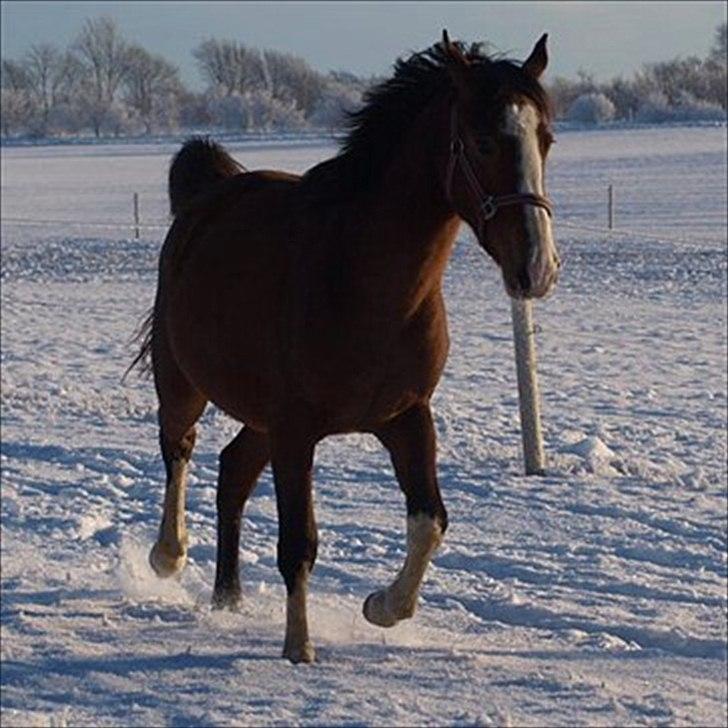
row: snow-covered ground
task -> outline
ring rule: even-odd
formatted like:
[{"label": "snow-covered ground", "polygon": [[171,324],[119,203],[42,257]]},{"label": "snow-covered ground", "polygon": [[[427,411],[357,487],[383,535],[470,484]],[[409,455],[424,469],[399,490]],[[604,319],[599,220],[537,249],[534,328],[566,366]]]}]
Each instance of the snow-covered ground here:
[{"label": "snow-covered ground", "polygon": [[[416,618],[384,632],[361,617],[361,600],[396,574],[404,555],[404,504],[385,455],[369,436],[328,439],[318,448],[315,478],[321,552],[311,581],[311,622],[320,662],[293,667],[281,658],[285,591],[275,565],[276,519],[270,472],[266,471],[246,511],[243,539],[244,606],[241,614],[212,612],[209,605],[214,573],[216,464],[218,452],[237,430],[235,424],[211,407],[202,420],[189,491],[190,563],[180,582],[158,582],[145,563],[156,532],[163,488],[151,383],[133,379],[119,383],[133,352],[127,341],[154,296],[156,258],[163,230],[145,230],[139,242],[122,230],[24,226],[4,221],[2,230],[2,725],[612,725],[725,725],[726,717],[726,128],[563,132],[552,154],[549,189],[558,206],[556,229],[565,265],[557,294],[536,308],[548,475],[522,478],[517,400],[508,304],[497,272],[464,228],[445,281],[453,347],[435,401],[441,482],[452,525],[425,582]],[[2,154],[2,217],[128,223],[133,191],[140,194],[143,221],[165,220],[165,172],[173,146],[7,148]],[[302,170],[333,153],[333,148],[292,145],[231,148],[246,166]],[[618,227],[656,234],[655,239],[577,230],[564,222],[604,227],[607,183],[615,184]]]}]

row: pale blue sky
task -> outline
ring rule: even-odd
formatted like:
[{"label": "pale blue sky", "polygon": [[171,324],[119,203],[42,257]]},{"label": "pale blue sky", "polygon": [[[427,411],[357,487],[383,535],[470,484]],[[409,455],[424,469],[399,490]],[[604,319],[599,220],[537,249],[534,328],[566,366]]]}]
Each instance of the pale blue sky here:
[{"label": "pale blue sky", "polygon": [[6,0],[1,3],[3,57],[18,57],[34,42],[53,42],[63,47],[74,38],[85,18],[107,15],[117,20],[125,37],[163,55],[180,67],[184,79],[196,88],[201,85],[190,50],[206,37],[232,38],[254,47],[269,47],[301,55],[319,70],[346,69],[363,74],[387,74],[396,56],[426,47],[438,39],[444,26],[455,39],[490,41],[496,48],[522,59],[542,32],[550,32],[551,75],[574,76],[579,67],[594,73],[599,80],[631,73],[646,62],[664,60],[680,55],[705,55],[712,43],[715,27],[727,17],[725,2],[555,2],[148,2],[41,2]]}]

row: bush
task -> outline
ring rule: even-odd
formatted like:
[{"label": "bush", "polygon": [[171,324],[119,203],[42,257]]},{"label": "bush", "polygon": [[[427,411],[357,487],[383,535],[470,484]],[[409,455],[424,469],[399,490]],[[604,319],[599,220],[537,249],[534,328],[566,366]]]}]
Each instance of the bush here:
[{"label": "bush", "polygon": [[589,124],[597,124],[607,122],[613,119],[615,115],[615,106],[608,97],[601,93],[588,93],[580,95],[571,105],[567,113],[567,120],[574,122]]},{"label": "bush", "polygon": [[237,92],[222,96],[218,92],[210,96],[208,106],[213,123],[228,130],[245,131],[299,130],[305,128],[307,124],[302,112],[293,100],[286,101],[275,97],[265,89],[256,89],[242,94]]},{"label": "bush", "polygon": [[255,129],[265,131],[279,130],[284,131],[306,129],[307,123],[303,112],[299,107],[294,99],[286,100],[274,96],[266,89],[257,89],[244,95],[245,106],[247,115],[247,125],[249,129]]},{"label": "bush", "polygon": [[636,115],[636,121],[646,123],[681,122],[710,121],[726,122],[726,111],[720,106],[710,102],[697,99],[685,90],[677,96],[675,105],[671,104],[665,94],[656,91],[649,94],[647,98],[640,106]]}]

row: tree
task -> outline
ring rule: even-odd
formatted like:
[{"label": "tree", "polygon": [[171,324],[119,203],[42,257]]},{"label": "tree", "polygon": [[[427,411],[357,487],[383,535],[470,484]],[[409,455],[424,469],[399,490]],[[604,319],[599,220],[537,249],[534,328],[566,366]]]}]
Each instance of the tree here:
[{"label": "tree", "polygon": [[362,101],[362,85],[357,78],[339,74],[329,74],[323,93],[309,117],[309,121],[314,127],[323,128],[334,131],[343,127],[348,114],[353,112],[360,108]]},{"label": "tree", "polygon": [[131,46],[127,51],[127,68],[123,83],[125,93],[123,98],[131,111],[135,113],[144,126],[145,134],[150,134],[155,123],[165,118],[166,126],[172,126],[177,113],[170,113],[177,105],[177,101],[182,92],[182,85],[179,79],[178,69],[159,55],[152,55],[139,46]]},{"label": "tree", "polygon": [[33,105],[30,90],[30,79],[26,68],[20,63],[7,59],[2,59],[2,70],[0,74],[2,121],[2,133],[5,137],[27,125],[33,114]]},{"label": "tree", "polygon": [[562,118],[567,114],[569,109],[577,98],[582,95],[595,92],[597,89],[593,76],[583,69],[577,71],[578,79],[576,82],[562,77],[556,77],[549,85],[549,91],[554,105],[555,113],[557,118]]},{"label": "tree", "polygon": [[62,51],[50,44],[32,45],[22,62],[28,79],[28,86],[36,111],[35,127],[34,132],[42,136],[48,135],[52,112],[59,104],[68,102],[73,95],[74,87],[78,82],[81,70],[78,61],[70,54]]},{"label": "tree", "polygon": [[85,72],[85,77],[80,91],[82,95],[81,105],[87,114],[96,136],[98,137],[106,114],[110,113],[116,99],[117,92],[127,72],[128,47],[116,24],[111,18],[102,17],[97,19],[87,19],[73,46]]},{"label": "tree", "polygon": [[230,40],[223,40],[209,39],[204,41],[192,51],[197,62],[198,67],[210,90],[220,88],[225,95],[231,95],[237,92],[241,94],[265,85],[265,81],[260,53],[243,45]]},{"label": "tree", "polygon": [[725,67],[728,62],[728,23],[724,22],[715,29],[714,43],[707,59]]},{"label": "tree", "polygon": [[572,121],[589,124],[597,124],[612,120],[615,114],[615,106],[608,97],[601,93],[588,93],[580,96],[573,102],[568,111],[567,118]]},{"label": "tree", "polygon": [[600,86],[600,92],[604,94],[614,105],[615,109],[615,117],[617,118],[630,120],[634,118],[640,105],[642,98],[640,94],[636,83],[619,76]]},{"label": "tree", "polygon": [[272,50],[264,50],[263,55],[263,68],[267,88],[273,97],[284,102],[293,101],[306,117],[311,114],[322,95],[325,85],[324,78],[307,64],[305,60],[296,56]]}]

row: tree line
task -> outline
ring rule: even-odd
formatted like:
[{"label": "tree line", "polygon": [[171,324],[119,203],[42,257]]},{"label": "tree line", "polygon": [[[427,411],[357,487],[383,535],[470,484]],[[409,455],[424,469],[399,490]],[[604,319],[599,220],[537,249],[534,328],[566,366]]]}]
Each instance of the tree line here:
[{"label": "tree line", "polygon": [[725,120],[728,89],[726,77],[727,47],[727,25],[724,21],[715,30],[712,46],[706,58],[692,56],[643,65],[631,78],[617,77],[605,82],[596,82],[591,74],[580,69],[575,80],[556,77],[548,85],[555,106],[556,118],[584,123],[597,123],[615,120],[654,123],[670,121]]},{"label": "tree line", "polygon": [[65,50],[50,44],[36,44],[19,59],[2,58],[0,122],[2,135],[41,137],[93,133],[96,137],[167,133],[182,129],[269,130],[279,129],[336,128],[342,124],[344,111],[355,109],[370,81],[345,72],[320,73],[311,68],[302,58],[270,49],[260,50],[232,40],[207,39],[191,51],[207,88],[201,92],[190,91],[181,80],[178,68],[162,57],[126,40],[113,19],[103,17],[86,20],[76,39]]},{"label": "tree line", "polygon": [[[40,138],[93,133],[96,137],[167,133],[185,130],[266,131],[340,128],[347,112],[360,107],[365,90],[378,79],[360,77],[346,71],[318,72],[300,57],[275,50],[254,48],[233,40],[206,39],[191,51],[206,88],[196,93],[185,86],[175,65],[124,38],[116,22],[107,17],[86,20],[74,41],[65,50],[50,44],[35,44],[19,59],[2,58],[0,128],[3,137],[24,136]],[[587,72],[580,71],[576,80],[555,77],[548,85],[554,101],[557,118],[587,123],[615,120],[658,121],[726,117],[726,23],[716,28],[714,44],[707,58],[688,57],[644,66],[630,79],[619,77],[600,84]]]}]

